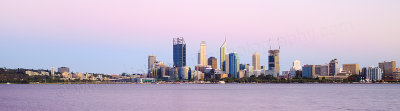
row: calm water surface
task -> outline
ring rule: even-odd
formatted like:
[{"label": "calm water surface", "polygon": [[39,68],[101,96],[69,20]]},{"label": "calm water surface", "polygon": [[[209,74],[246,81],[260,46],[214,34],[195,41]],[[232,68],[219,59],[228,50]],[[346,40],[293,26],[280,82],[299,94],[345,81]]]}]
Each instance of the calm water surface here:
[{"label": "calm water surface", "polygon": [[73,111],[77,110],[84,111],[122,111],[126,110],[133,111],[137,111],[141,110],[148,111],[170,111],[174,110],[183,111],[261,111],[307,111],[311,110],[324,111],[350,110],[381,111],[400,111],[400,85],[396,84],[229,84],[221,85],[215,84],[211,85],[193,84],[183,84],[175,85],[171,84],[165,85],[154,85],[115,84],[109,85],[105,84],[101,85],[86,84],[78,85],[8,85],[4,84],[0,86],[0,111]]}]

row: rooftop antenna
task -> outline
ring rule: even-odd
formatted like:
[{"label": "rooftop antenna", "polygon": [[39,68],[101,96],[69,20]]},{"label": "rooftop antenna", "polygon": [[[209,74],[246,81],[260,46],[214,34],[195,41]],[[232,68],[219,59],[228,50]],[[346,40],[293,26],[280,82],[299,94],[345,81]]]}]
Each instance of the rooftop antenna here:
[{"label": "rooftop antenna", "polygon": [[271,43],[271,38],[269,38],[270,50],[272,49],[271,46],[272,48]]},{"label": "rooftop antenna", "polygon": [[279,49],[280,51],[280,47],[279,36],[278,38],[278,43]]},{"label": "rooftop antenna", "polygon": [[226,42],[226,34],[225,37],[225,41],[223,42]]}]

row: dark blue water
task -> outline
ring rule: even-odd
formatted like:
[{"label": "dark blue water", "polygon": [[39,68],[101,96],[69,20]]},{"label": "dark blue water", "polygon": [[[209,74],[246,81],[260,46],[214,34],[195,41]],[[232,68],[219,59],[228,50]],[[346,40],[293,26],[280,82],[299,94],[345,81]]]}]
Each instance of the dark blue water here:
[{"label": "dark blue water", "polygon": [[324,111],[351,110],[363,110],[374,111],[378,110],[385,111],[400,111],[400,85],[394,84],[230,84],[220,85],[216,84],[210,85],[195,84],[163,85],[140,85],[128,84],[78,85],[5,85],[0,85],[0,111],[72,111],[76,110],[85,111],[125,111],[123,110],[137,111],[141,110],[148,111],[170,111],[174,110],[183,111],[248,111],[253,110],[264,111],[268,110],[281,111],[307,111],[311,110]]}]

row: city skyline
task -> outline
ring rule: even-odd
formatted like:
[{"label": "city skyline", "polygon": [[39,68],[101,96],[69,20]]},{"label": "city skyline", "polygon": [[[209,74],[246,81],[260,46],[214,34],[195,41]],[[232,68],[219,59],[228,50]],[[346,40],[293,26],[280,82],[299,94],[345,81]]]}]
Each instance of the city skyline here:
[{"label": "city skyline", "polygon": [[[400,17],[397,13],[399,1],[386,1],[361,1],[356,3],[343,1],[327,2],[295,2],[300,5],[291,5],[281,1],[253,1],[249,2],[231,1],[223,1],[213,2],[209,1],[181,2],[186,10],[178,8],[164,9],[168,7],[179,7],[180,5],[168,2],[163,5],[159,5],[149,2],[108,2],[104,1],[94,2],[84,2],[66,1],[65,4],[55,1],[49,1],[41,3],[26,1],[26,4],[22,4],[17,1],[0,1],[0,14],[4,15],[0,20],[0,46],[4,52],[0,57],[0,67],[17,68],[49,69],[53,67],[69,67],[74,72],[86,72],[119,74],[123,72],[134,73],[146,73],[148,55],[157,55],[157,60],[162,61],[167,65],[173,66],[171,38],[184,37],[187,45],[187,66],[194,67],[197,63],[197,53],[200,48],[198,43],[205,40],[207,44],[207,58],[216,57],[220,62],[220,47],[226,36],[227,42],[227,53],[237,52],[241,63],[252,64],[252,55],[255,51],[260,53],[260,64],[267,67],[269,46],[276,50],[281,45],[280,62],[280,71],[288,71],[294,60],[300,60],[302,65],[311,64],[315,65],[329,63],[330,60],[337,58],[340,67],[344,64],[358,63],[359,67],[378,66],[378,62],[389,61],[400,61],[399,41]],[[93,9],[85,8],[85,5],[92,5]],[[200,7],[210,6],[210,9],[205,10]],[[135,10],[144,10],[148,13],[141,13]]]}]

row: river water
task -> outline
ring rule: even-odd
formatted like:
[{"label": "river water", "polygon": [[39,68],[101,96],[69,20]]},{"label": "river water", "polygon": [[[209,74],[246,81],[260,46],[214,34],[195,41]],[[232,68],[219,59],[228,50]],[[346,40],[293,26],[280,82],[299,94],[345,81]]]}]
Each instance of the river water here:
[{"label": "river water", "polygon": [[9,85],[3,83],[0,87],[0,110],[3,111],[141,111],[234,111],[336,111],[341,110],[346,111],[350,110],[383,111],[400,111],[400,84],[168,84],[164,85],[158,84],[149,84],[145,85],[133,84],[87,84],[65,85],[36,85],[32,84],[20,85],[13,84]]}]

